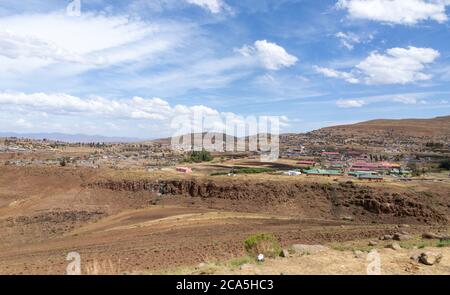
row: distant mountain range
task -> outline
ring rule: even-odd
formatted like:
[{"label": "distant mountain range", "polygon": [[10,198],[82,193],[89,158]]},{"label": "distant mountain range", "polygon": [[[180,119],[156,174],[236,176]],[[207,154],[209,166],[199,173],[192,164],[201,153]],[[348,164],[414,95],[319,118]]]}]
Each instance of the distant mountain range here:
[{"label": "distant mountain range", "polygon": [[[332,133],[336,135],[347,136],[358,134],[372,134],[375,136],[380,132],[388,133],[391,136],[401,136],[422,137],[448,137],[450,134],[450,116],[444,116],[428,119],[402,119],[398,120],[384,119],[368,121],[354,124],[328,127],[313,131],[307,134]],[[110,137],[98,135],[73,134],[53,133],[28,133],[0,132],[0,137],[12,137],[25,138],[39,140],[45,139],[72,143],[77,142],[82,142],[86,143],[93,142],[118,143],[121,142],[149,142],[170,143],[171,138],[164,138],[153,140],[147,140],[138,138],[126,137]],[[223,137],[225,141],[235,137],[229,136]],[[224,134],[215,133],[216,137]],[[294,133],[284,135],[295,135]],[[283,133],[280,139],[283,140]]]},{"label": "distant mountain range", "polygon": [[108,143],[131,142],[138,142],[144,140],[139,138],[125,137],[110,137],[98,135],[75,134],[53,133],[26,133],[4,132],[0,132],[0,137],[11,137],[24,138],[38,140],[43,140],[43,139],[73,143],[81,142],[86,143],[94,142],[96,143],[101,142]]}]

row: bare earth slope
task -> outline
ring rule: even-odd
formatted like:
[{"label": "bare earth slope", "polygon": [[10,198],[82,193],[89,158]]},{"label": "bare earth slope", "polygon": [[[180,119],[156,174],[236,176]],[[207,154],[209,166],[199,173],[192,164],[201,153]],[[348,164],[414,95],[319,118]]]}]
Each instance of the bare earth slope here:
[{"label": "bare earth slope", "polygon": [[400,186],[373,185],[342,182],[328,184],[311,179],[299,181],[273,176],[269,182],[250,177],[236,178],[231,181],[225,177],[210,179],[199,177],[171,177],[147,174],[129,176],[110,170],[93,169],[4,167],[0,176],[0,274],[19,273],[48,273],[63,274],[67,265],[66,255],[74,250],[81,254],[84,270],[95,261],[110,261],[123,273],[150,273],[172,268],[193,265],[206,261],[230,259],[245,255],[243,241],[248,235],[260,232],[273,232],[283,246],[299,243],[322,243],[341,242],[359,239],[375,239],[382,235],[396,233],[398,224],[408,223],[410,234],[418,234],[429,229],[446,230],[449,207],[448,186],[437,188],[435,184],[420,189],[428,191],[426,199],[413,189]]}]

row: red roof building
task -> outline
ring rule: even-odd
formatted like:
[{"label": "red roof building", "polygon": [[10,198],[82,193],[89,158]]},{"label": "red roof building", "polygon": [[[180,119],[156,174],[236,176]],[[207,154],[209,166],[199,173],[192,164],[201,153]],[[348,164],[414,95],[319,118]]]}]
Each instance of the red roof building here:
[{"label": "red roof building", "polygon": [[188,167],[176,167],[176,171],[178,172],[185,173],[192,173],[192,169]]}]

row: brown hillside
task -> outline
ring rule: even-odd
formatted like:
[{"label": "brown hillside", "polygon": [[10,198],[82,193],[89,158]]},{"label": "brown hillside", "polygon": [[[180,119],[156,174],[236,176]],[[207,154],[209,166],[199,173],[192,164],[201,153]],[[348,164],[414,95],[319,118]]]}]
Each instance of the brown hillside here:
[{"label": "brown hillside", "polygon": [[339,133],[346,133],[350,134],[355,133],[380,132],[388,132],[394,135],[399,135],[417,137],[427,136],[434,137],[446,137],[450,135],[450,116],[445,116],[443,117],[438,117],[430,119],[413,119],[391,120],[382,119],[380,120],[375,120],[349,125],[343,125],[324,128],[319,130],[320,131]]}]

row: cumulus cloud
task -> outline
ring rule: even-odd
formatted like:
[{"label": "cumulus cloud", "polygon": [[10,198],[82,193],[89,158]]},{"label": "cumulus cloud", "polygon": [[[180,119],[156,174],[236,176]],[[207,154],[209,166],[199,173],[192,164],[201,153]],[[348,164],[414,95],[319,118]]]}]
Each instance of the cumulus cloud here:
[{"label": "cumulus cloud", "polygon": [[55,115],[91,116],[107,118],[132,119],[167,120],[178,115],[189,115],[195,112],[199,112],[206,115],[218,115],[218,111],[202,105],[192,106],[178,105],[172,106],[165,100],[158,98],[150,98],[134,97],[129,100],[121,100],[109,99],[101,97],[92,97],[84,99],[79,97],[66,94],[58,94],[36,93],[28,94],[20,92],[0,92],[0,104],[14,108],[18,111],[26,112],[35,112],[37,111]]},{"label": "cumulus cloud", "polygon": [[327,77],[333,78],[337,78],[342,79],[350,83],[354,84],[359,83],[359,79],[355,78],[353,74],[332,69],[324,67],[314,66],[314,68],[318,73],[322,74]]},{"label": "cumulus cloud", "polygon": [[227,6],[222,0],[186,0],[188,3],[196,5],[201,7],[204,9],[209,10],[212,14],[217,14],[221,12],[228,7]]},{"label": "cumulus cloud", "polygon": [[336,101],[336,105],[341,108],[359,108],[365,105],[367,103],[363,100],[357,99],[338,99],[340,100]]},{"label": "cumulus cloud", "polygon": [[432,20],[442,24],[448,20],[446,13],[446,6],[450,5],[450,1],[446,0],[360,0],[339,0],[335,6],[339,9],[347,10],[349,17],[356,19],[365,19],[387,23],[409,25],[413,25],[426,20]]},{"label": "cumulus cloud", "polygon": [[[95,96],[84,98],[63,93],[34,93],[12,92],[0,92],[0,122],[6,126],[10,126],[15,129],[28,129],[39,132],[51,130],[59,132],[109,132],[115,128],[119,132],[131,132],[144,134],[135,127],[146,129],[145,132],[157,133],[167,137],[172,130],[177,136],[191,132],[225,132],[225,128],[229,128],[229,124],[244,126],[258,121],[259,125],[251,125],[252,129],[266,126],[264,119],[272,121],[272,117],[262,116],[256,117],[252,116],[244,117],[231,112],[224,112],[202,105],[172,105],[166,100],[159,98],[151,98],[135,97],[128,99],[111,99]],[[289,119],[285,116],[273,117],[281,128],[289,127]],[[27,119],[8,119],[7,117]],[[49,130],[44,127],[49,126]]]},{"label": "cumulus cloud", "polygon": [[378,52],[373,52],[364,60],[357,64],[351,72],[344,72],[326,68],[315,67],[317,71],[328,77],[343,79],[350,83],[358,83],[363,81],[367,84],[373,84],[377,85],[384,84],[406,84],[421,81],[430,80],[433,76],[424,72],[426,66],[434,62],[440,55],[439,51],[429,48],[417,48],[411,46],[407,48],[392,48],[387,50],[386,54],[381,54]]},{"label": "cumulus cloud", "polygon": [[371,53],[367,58],[356,66],[356,68],[362,71],[368,84],[406,84],[418,81],[430,80],[432,76],[423,72],[426,65],[432,63],[439,57],[440,53],[434,49],[428,48],[422,48],[410,47],[408,48],[394,48],[387,50],[387,54],[380,54],[376,52]]},{"label": "cumulus cloud", "polygon": [[257,40],[253,46],[245,45],[241,48],[236,50],[238,52],[242,55],[249,58],[253,58],[257,61],[265,68],[269,70],[278,70],[284,67],[289,67],[295,65],[299,59],[297,57],[290,54],[282,47],[274,43],[269,42],[266,40]]}]

